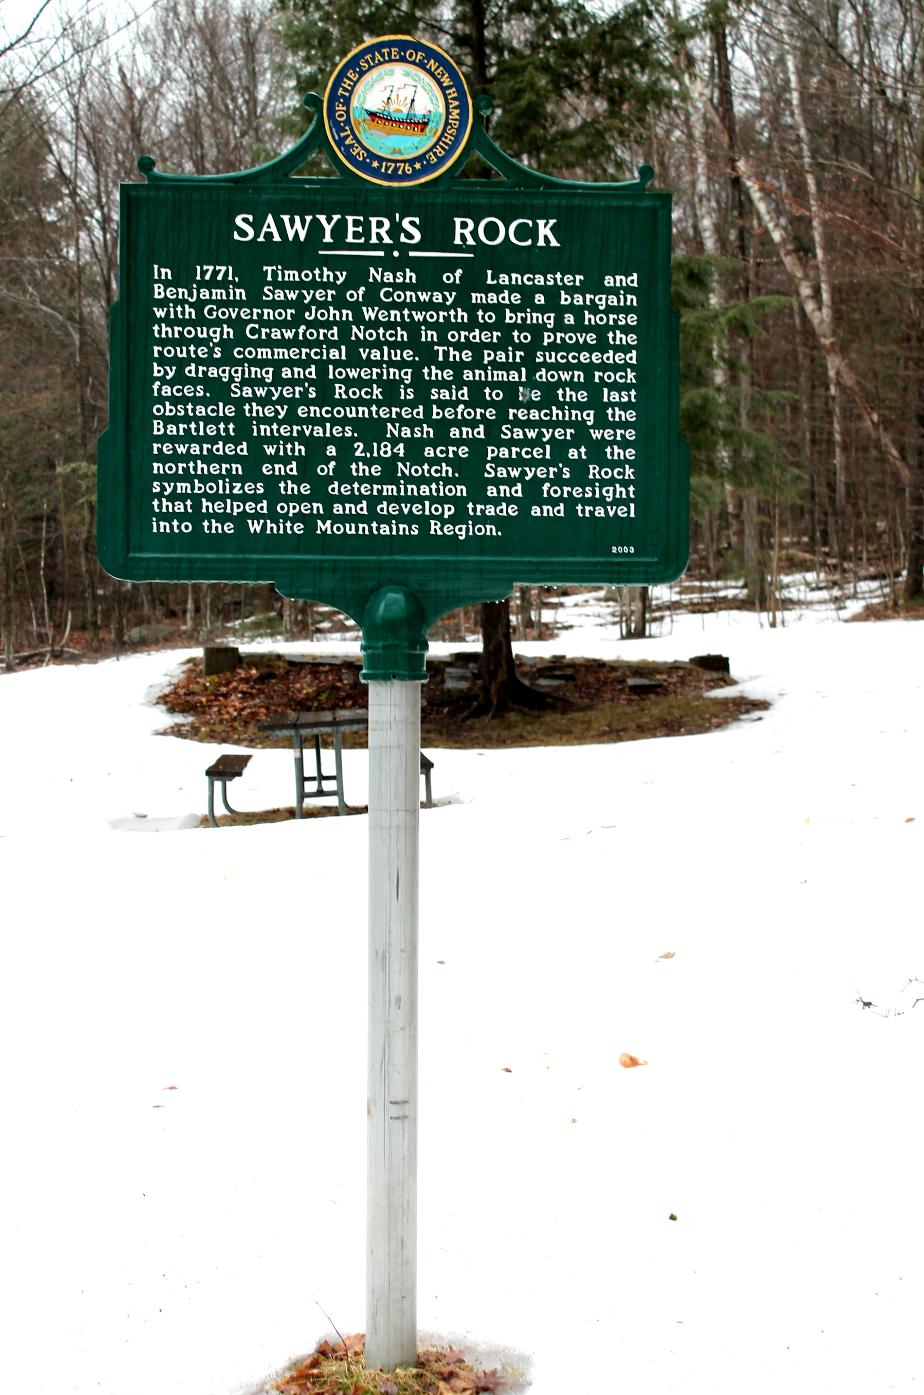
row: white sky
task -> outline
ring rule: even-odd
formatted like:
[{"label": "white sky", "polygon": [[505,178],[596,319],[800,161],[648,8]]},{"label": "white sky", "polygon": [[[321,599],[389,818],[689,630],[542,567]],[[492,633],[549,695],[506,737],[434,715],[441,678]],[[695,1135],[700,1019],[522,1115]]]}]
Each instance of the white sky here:
[{"label": "white sky", "polygon": [[70,19],[107,17],[111,34],[116,34],[122,26],[130,26],[120,32],[131,32],[131,22],[134,16],[147,17],[156,9],[159,0],[139,0],[134,5],[125,0],[85,0],[81,3],[69,3],[65,0],[51,0],[43,7],[34,0],[0,0],[0,47],[24,35],[34,19],[34,25],[18,51],[21,57],[28,51],[33,57],[55,40]]}]

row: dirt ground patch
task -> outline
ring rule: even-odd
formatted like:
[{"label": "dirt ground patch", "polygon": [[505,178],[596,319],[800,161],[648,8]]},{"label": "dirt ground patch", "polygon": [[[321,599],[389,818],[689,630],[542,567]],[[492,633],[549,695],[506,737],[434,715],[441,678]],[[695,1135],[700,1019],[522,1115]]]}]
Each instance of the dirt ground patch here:
[{"label": "dirt ground patch", "polygon": [[[538,712],[512,712],[502,717],[465,719],[474,699],[479,654],[464,651],[447,659],[430,660],[430,681],[422,688],[422,745],[426,747],[484,749],[520,746],[588,744],[698,733],[713,730],[767,707],[768,703],[735,695],[716,701],[707,694],[734,684],[734,678],[687,663],[664,664],[588,659],[530,659],[519,662],[520,676],[546,698],[549,706]],[[205,678],[200,659],[188,661],[179,680],[159,696],[158,701],[184,720],[169,727],[168,734],[189,739],[248,747],[286,746],[289,741],[262,733],[259,723],[284,712],[367,708],[367,688],[360,680],[360,659],[341,661],[263,654],[242,656],[240,666],[228,673]],[[346,733],[344,745],[364,747],[366,733]]]},{"label": "dirt ground patch", "polygon": [[910,604],[894,606],[881,602],[872,603],[868,605],[861,611],[849,618],[853,622],[881,621],[901,619],[906,620],[924,620],[924,601],[918,599]]}]

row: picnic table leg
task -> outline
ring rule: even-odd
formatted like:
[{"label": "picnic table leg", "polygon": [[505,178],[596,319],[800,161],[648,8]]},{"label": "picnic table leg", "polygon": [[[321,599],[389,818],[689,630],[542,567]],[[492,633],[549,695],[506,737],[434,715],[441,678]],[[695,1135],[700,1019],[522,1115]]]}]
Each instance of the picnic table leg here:
[{"label": "picnic table leg", "polygon": [[349,811],[345,801],[343,786],[342,759],[342,732],[336,727],[333,733],[336,790],[339,815],[346,815]]},{"label": "picnic table leg", "polygon": [[211,827],[216,828],[219,826],[215,817],[214,808],[214,781],[212,777],[208,777],[208,818]]},{"label": "picnic table leg", "polygon": [[302,739],[296,731],[293,735],[293,747],[295,770],[295,784],[296,788],[295,803],[295,817],[300,820],[303,816],[304,786],[305,782],[304,773],[303,747]]}]

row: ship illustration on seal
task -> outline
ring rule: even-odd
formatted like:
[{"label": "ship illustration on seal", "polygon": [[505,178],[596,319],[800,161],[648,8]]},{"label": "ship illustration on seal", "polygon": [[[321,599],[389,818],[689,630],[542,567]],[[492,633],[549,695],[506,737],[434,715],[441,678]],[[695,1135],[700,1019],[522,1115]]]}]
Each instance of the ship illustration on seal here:
[{"label": "ship illustration on seal", "polygon": [[[389,86],[379,108],[363,107],[362,125],[382,134],[412,136],[421,136],[427,131],[432,114],[429,110],[417,109],[418,84],[405,83]],[[401,95],[411,88],[409,97]]]}]

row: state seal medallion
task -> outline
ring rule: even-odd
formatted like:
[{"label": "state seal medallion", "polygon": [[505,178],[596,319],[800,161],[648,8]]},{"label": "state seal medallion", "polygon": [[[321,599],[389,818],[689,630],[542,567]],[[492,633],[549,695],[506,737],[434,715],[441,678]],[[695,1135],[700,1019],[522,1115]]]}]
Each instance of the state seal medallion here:
[{"label": "state seal medallion", "polygon": [[453,164],[465,147],[472,124],[472,102],[463,77],[455,63],[435,45],[405,36],[383,36],[360,45],[344,58],[331,76],[324,97],[323,112],[327,135],[338,156],[351,171],[372,182],[391,187],[419,184],[437,177]]}]

